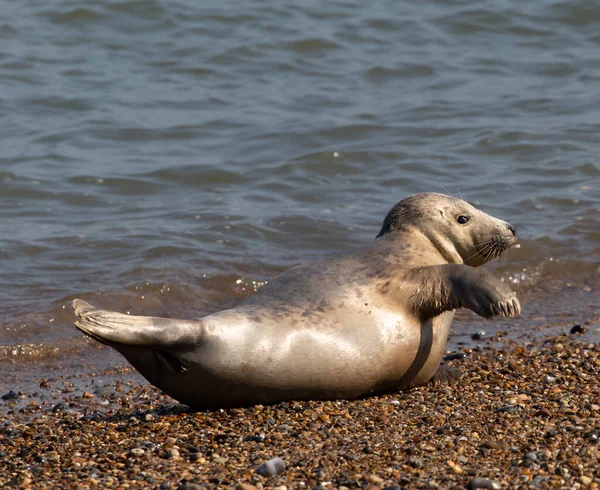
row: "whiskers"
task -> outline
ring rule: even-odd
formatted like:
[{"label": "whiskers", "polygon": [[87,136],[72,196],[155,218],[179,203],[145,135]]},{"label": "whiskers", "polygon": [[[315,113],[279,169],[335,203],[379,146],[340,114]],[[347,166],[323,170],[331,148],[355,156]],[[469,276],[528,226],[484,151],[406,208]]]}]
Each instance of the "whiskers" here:
[{"label": "whiskers", "polygon": [[510,243],[500,237],[494,236],[489,240],[477,245],[475,245],[473,254],[463,262],[467,262],[476,257],[481,257],[483,264],[498,257],[510,247]]},{"label": "whiskers", "polygon": [[[455,196],[445,187],[441,185],[438,187],[442,188],[447,196],[455,198]],[[463,195],[458,188],[459,187],[455,187],[456,189],[456,191],[461,200],[466,201],[465,197]]]}]

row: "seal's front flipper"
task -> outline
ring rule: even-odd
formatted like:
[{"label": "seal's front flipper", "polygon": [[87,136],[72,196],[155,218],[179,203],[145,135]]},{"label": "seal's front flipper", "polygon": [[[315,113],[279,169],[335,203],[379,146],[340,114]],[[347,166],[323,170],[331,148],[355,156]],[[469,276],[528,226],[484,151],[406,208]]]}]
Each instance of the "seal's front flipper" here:
[{"label": "seal's front flipper", "polygon": [[454,383],[460,379],[463,375],[462,371],[458,369],[451,366],[444,365],[440,365],[430,381],[434,386],[439,385],[450,384]]},{"label": "seal's front flipper", "polygon": [[496,316],[511,317],[517,316],[521,311],[520,304],[515,294],[510,287],[487,271],[474,269],[467,266],[459,266],[460,270],[450,276],[454,284],[458,301],[461,307],[469,309],[486,319]]},{"label": "seal's front flipper", "polygon": [[106,310],[99,309],[81,300],[77,299],[72,302],[76,318],[75,324],[78,329],[99,342],[111,345],[118,344],[130,346],[157,348],[161,349],[183,347],[197,345],[202,339],[206,326],[203,320],[196,321],[128,315]]},{"label": "seal's front flipper", "polygon": [[412,307],[415,312],[419,312],[422,317],[429,318],[457,308],[468,308],[486,319],[496,316],[514,317],[520,313],[520,305],[515,293],[504,283],[487,271],[460,264],[445,264],[433,266],[423,267],[411,270],[407,275],[406,287],[411,287],[414,291],[412,298]]}]

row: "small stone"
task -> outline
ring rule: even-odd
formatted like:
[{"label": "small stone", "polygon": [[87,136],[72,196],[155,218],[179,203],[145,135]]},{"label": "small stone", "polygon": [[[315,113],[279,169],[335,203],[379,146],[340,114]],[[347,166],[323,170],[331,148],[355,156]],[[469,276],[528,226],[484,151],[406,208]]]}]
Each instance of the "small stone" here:
[{"label": "small stone", "polygon": [[469,482],[467,486],[467,490],[483,489],[488,490],[501,490],[501,486],[498,482],[494,480],[490,480],[486,478],[476,477]]},{"label": "small stone", "polygon": [[456,465],[452,467],[452,471],[456,474],[459,475],[463,474],[463,470],[457,463]]},{"label": "small stone", "polygon": [[573,326],[570,331],[570,334],[579,334],[584,333],[587,331],[587,327],[583,326],[579,324],[577,324]]},{"label": "small stone", "polygon": [[171,448],[166,451],[165,456],[168,459],[178,459],[180,456],[179,450],[175,448]]},{"label": "small stone", "polygon": [[462,359],[466,358],[468,356],[464,353],[454,353],[446,356],[444,358],[445,361],[451,360],[455,360]]},{"label": "small stone", "polygon": [[41,464],[46,463],[46,459],[42,456],[38,454],[35,454],[33,457],[34,462],[39,463]]},{"label": "small stone", "polygon": [[555,351],[557,352],[561,352],[565,350],[565,348],[563,344],[559,342],[557,342],[554,346]]},{"label": "small stone", "polygon": [[145,450],[141,448],[132,448],[129,452],[130,455],[137,457],[139,457],[145,454]]},{"label": "small stone", "polygon": [[45,454],[45,459],[49,462],[56,462],[60,461],[60,456],[58,452],[56,451],[50,451]]},{"label": "small stone", "polygon": [[413,468],[419,468],[423,466],[423,464],[422,460],[416,457],[412,456],[411,455],[408,459],[408,464]]},{"label": "small stone", "polygon": [[2,395],[1,399],[5,401],[10,401],[18,399],[18,394],[12,390],[9,391],[9,392],[3,395]]},{"label": "small stone", "polygon": [[261,443],[265,441],[266,437],[264,434],[260,434],[258,435],[252,435],[246,436],[245,441],[252,441]]},{"label": "small stone", "polygon": [[84,392],[82,396],[83,398],[88,399],[95,397],[93,396],[95,395],[89,392]]},{"label": "small stone", "polygon": [[382,490],[401,490],[399,486],[392,485],[394,486],[388,486],[383,488]]},{"label": "small stone", "polygon": [[367,476],[367,481],[370,483],[375,484],[379,484],[383,483],[384,479],[374,474],[371,474]]},{"label": "small stone", "polygon": [[591,477],[584,475],[582,475],[579,479],[580,482],[584,485],[590,485],[592,482],[593,481]]},{"label": "small stone", "polygon": [[537,462],[538,460],[537,456],[535,453],[531,452],[528,452],[524,454],[523,459],[529,461],[533,462]]},{"label": "small stone", "polygon": [[236,486],[236,490],[258,490],[256,486],[250,484],[244,483],[240,483]]},{"label": "small stone", "polygon": [[500,441],[486,440],[482,445],[483,448],[491,449],[496,450],[503,450],[508,449],[509,445],[505,442],[504,441]]},{"label": "small stone", "polygon": [[64,403],[60,402],[59,402],[52,408],[52,412],[55,413],[64,411],[68,408],[67,407]]},{"label": "small stone", "polygon": [[483,339],[486,335],[486,332],[482,330],[477,332],[476,332],[471,335],[472,340],[478,341]]},{"label": "small stone", "polygon": [[205,490],[205,487],[194,483],[186,482],[179,486],[178,490]]},{"label": "small stone", "polygon": [[591,431],[585,434],[585,438],[594,442],[596,442],[598,439],[599,434],[598,431],[594,430],[595,431]]},{"label": "small stone", "polygon": [[260,475],[267,477],[276,475],[282,473],[285,469],[285,462],[281,458],[277,457],[262,464],[257,468],[256,472]]},{"label": "small stone", "polygon": [[496,411],[498,413],[512,413],[517,411],[518,409],[518,407],[514,405],[509,405],[498,408]]},{"label": "small stone", "polygon": [[549,375],[545,375],[542,379],[542,383],[547,384],[552,384],[556,382],[556,377]]}]

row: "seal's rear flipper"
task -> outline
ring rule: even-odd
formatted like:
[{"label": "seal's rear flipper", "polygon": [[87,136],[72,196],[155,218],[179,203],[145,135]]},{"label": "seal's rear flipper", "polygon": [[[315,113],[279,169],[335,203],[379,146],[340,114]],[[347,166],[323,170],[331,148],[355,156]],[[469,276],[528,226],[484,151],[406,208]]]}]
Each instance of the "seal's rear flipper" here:
[{"label": "seal's rear flipper", "polygon": [[144,347],[154,347],[163,349],[171,347],[183,347],[196,345],[201,341],[205,327],[205,323],[202,319],[197,321],[128,315],[106,310],[97,309],[92,305],[76,298],[73,302],[73,308],[77,318],[75,322],[76,327],[87,335],[102,343]]}]

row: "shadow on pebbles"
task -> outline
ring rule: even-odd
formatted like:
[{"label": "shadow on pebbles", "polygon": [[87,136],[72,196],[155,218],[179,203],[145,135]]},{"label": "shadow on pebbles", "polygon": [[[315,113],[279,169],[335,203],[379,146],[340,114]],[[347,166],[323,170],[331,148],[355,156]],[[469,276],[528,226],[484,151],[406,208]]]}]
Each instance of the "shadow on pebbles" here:
[{"label": "shadow on pebbles", "polygon": [[600,347],[562,336],[529,345],[473,352],[468,357],[448,362],[466,373],[457,385],[421,387],[410,391],[352,401],[326,402],[295,402],[207,412],[191,412],[148,385],[141,386],[124,380],[124,372],[89,374],[88,382],[101,375],[110,385],[81,392],[58,379],[41,379],[39,393],[8,392],[0,405],[0,487],[33,488],[147,488],[170,489],[230,488],[246,490],[257,488],[299,489],[486,488],[493,489],[598,488],[600,483],[600,445],[597,441],[600,428]]}]

